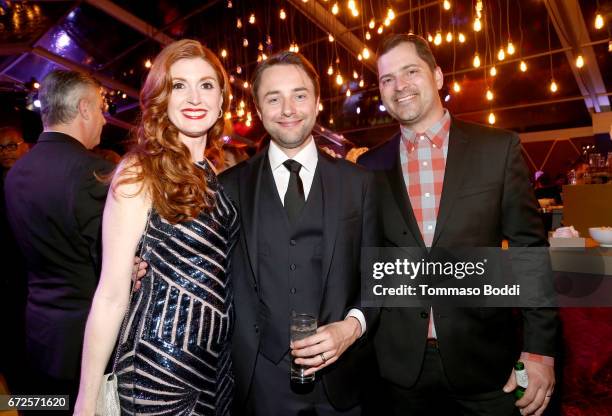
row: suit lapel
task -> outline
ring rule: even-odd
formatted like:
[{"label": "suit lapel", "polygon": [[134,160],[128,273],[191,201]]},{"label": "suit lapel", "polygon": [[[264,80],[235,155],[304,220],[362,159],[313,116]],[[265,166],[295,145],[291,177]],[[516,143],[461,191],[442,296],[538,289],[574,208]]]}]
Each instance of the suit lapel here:
[{"label": "suit lapel", "polygon": [[242,224],[242,234],[245,248],[247,252],[254,279],[257,284],[258,278],[257,272],[258,270],[257,239],[257,223],[259,204],[258,204],[260,192],[262,174],[264,165],[268,160],[267,156],[268,152],[267,148],[247,162],[246,168],[241,172],[240,183],[240,201]]},{"label": "suit lapel", "polygon": [[392,139],[395,143],[394,145],[395,153],[392,157],[396,160],[391,169],[386,172],[389,184],[391,188],[391,192],[408,228],[413,235],[415,241],[417,241],[421,247],[425,247],[424,241],[416,220],[410,201],[405,183],[401,166],[399,147],[402,145],[399,134],[396,138]]},{"label": "suit lapel", "polygon": [[327,287],[326,286],[336,241],[338,227],[341,211],[341,188],[340,177],[336,171],[335,161],[331,159],[326,155],[319,151],[318,154],[318,162],[321,178],[323,206],[323,248],[322,277],[323,288]]},{"label": "suit lapel", "polygon": [[445,170],[442,193],[440,203],[432,246],[436,245],[445,223],[449,216],[461,185],[467,166],[467,160],[466,156],[469,146],[469,142],[461,130],[457,128],[453,120],[450,129],[448,151]]}]

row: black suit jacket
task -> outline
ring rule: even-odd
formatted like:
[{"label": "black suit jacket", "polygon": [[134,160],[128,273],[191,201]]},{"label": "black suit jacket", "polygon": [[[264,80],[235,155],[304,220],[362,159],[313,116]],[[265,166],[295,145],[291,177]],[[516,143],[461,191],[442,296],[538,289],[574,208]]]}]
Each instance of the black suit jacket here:
[{"label": "black suit jacket", "polygon": [[[547,242],[534,195],[529,183],[527,170],[522,159],[519,137],[513,133],[452,119],[443,188],[432,247],[499,247],[504,238],[509,240],[510,246],[546,246]],[[480,392],[498,390],[504,385],[518,356],[512,309],[435,307],[434,319],[445,371],[450,381],[456,388],[468,392]],[[399,155],[400,134],[361,156],[359,163],[375,171],[383,228],[383,245],[394,247],[424,247],[424,243],[411,206],[402,174]],[[428,328],[429,310],[412,308],[383,308],[380,315],[379,329],[375,336],[375,347],[382,377],[399,385],[410,388],[417,380],[423,359]],[[524,338],[523,351],[554,356],[554,342],[557,325],[557,312],[551,309],[522,309]]]},{"label": "black suit jacket", "polygon": [[7,175],[5,187],[8,219],[20,249],[25,256],[28,275],[28,298],[26,310],[26,329],[28,353],[37,368],[55,378],[68,379],[78,379],[85,322],[98,280],[100,264],[100,224],[107,188],[94,177],[94,172],[109,172],[114,165],[87,150],[80,142],[65,134],[45,132],[41,134],[36,146],[13,166]]},{"label": "black suit jacket", "polygon": [[[342,320],[350,308],[360,306],[360,280],[359,263],[361,246],[378,246],[373,177],[370,173],[355,165],[345,161],[331,158],[320,151],[318,161],[323,191],[324,232],[323,239],[323,295],[319,316],[320,325]],[[232,277],[235,291],[236,325],[233,337],[233,361],[236,380],[235,405],[237,409],[243,408],[250,388],[256,358],[260,344],[260,335],[258,282],[266,276],[258,276],[257,251],[257,233],[266,231],[258,229],[258,202],[264,164],[269,163],[267,148],[254,157],[223,173],[220,178],[225,190],[239,207],[241,222],[241,235],[232,257]],[[369,349],[366,337],[362,337],[334,364],[321,371],[325,387],[332,404],[339,408],[348,408],[358,403],[360,392],[361,372],[366,364]],[[368,328],[373,325],[374,315],[364,311]]]}]

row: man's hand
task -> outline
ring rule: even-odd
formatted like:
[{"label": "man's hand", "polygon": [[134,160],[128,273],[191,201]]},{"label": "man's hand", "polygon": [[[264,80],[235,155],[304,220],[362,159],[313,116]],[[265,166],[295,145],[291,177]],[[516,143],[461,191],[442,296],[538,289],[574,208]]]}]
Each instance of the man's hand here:
[{"label": "man's hand", "polygon": [[148,264],[138,257],[134,257],[134,263],[132,273],[132,280],[134,281],[133,290],[134,292],[140,289],[141,285],[140,279],[145,276],[147,270]]},{"label": "man's hand", "polygon": [[[521,414],[525,416],[530,415],[540,416],[547,407],[554,390],[555,381],[554,368],[548,365],[533,361],[523,360],[528,377],[528,386],[523,397],[516,402],[516,406],[520,408]],[[506,384],[503,389],[506,393],[513,391],[517,386],[515,374],[513,369]]]},{"label": "man's hand", "polygon": [[314,335],[308,337],[298,341],[292,342],[291,347],[292,349],[291,354],[295,359],[295,363],[309,367],[305,372],[305,375],[309,375],[337,361],[342,354],[358,339],[361,333],[361,325],[357,319],[353,317],[349,317],[344,320],[319,327]]}]

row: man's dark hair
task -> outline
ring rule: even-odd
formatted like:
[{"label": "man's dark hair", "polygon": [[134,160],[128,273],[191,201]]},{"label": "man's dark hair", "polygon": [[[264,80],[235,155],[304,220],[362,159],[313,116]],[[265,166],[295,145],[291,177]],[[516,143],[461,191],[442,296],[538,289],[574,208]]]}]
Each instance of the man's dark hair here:
[{"label": "man's dark hair", "polygon": [[259,107],[258,96],[257,96],[262,75],[265,70],[273,66],[280,65],[294,65],[302,69],[310,79],[314,85],[315,95],[318,99],[320,95],[319,75],[311,63],[302,55],[296,52],[284,51],[278,53],[263,61],[257,66],[252,77],[252,88],[253,98],[256,106]]},{"label": "man's dark hair", "polygon": [[410,43],[414,45],[417,53],[420,58],[427,63],[432,71],[437,67],[436,61],[427,41],[420,36],[413,34],[401,33],[399,34],[392,34],[383,39],[377,51],[377,57],[379,58],[392,49],[403,43]]}]

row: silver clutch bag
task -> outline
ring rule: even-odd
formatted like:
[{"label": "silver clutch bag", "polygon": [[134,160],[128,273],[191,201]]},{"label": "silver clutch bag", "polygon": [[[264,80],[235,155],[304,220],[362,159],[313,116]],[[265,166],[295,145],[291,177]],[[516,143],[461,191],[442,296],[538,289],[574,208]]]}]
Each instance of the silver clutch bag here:
[{"label": "silver clutch bag", "polygon": [[120,416],[121,412],[118,391],[117,376],[113,373],[104,374],[96,404],[95,416]]}]

